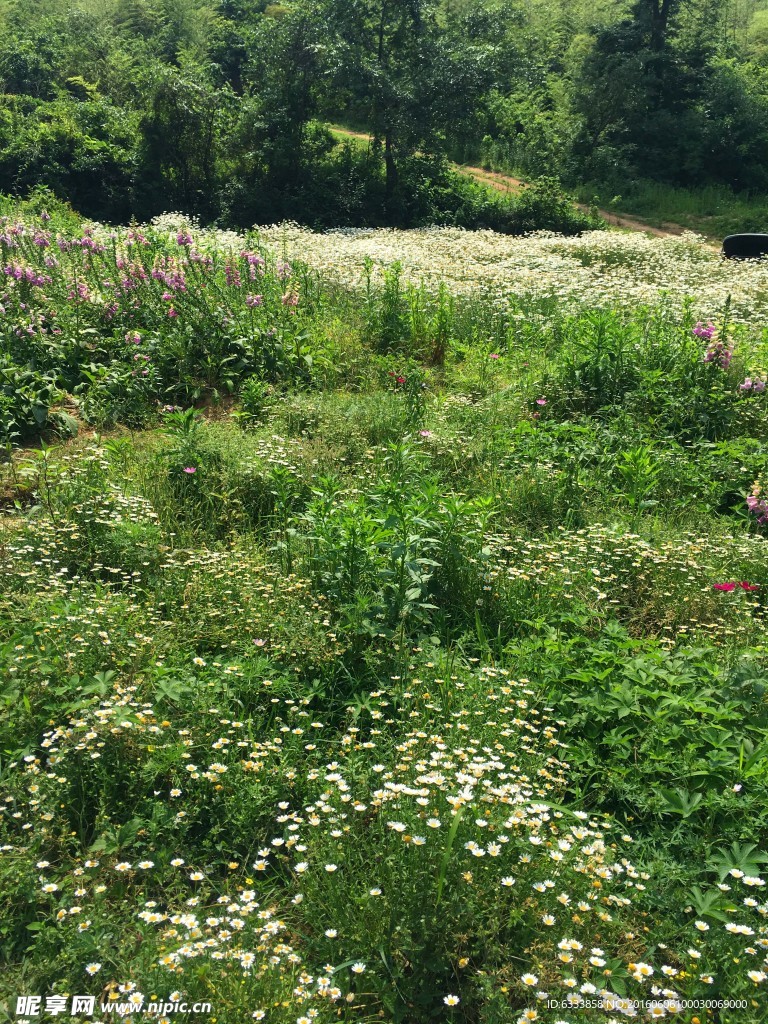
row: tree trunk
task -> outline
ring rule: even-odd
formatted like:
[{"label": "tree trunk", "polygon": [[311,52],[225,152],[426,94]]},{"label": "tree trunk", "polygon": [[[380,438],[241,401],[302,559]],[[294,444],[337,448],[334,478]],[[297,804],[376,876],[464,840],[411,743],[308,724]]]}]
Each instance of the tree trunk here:
[{"label": "tree trunk", "polygon": [[388,129],[385,135],[385,202],[387,219],[392,220],[395,207],[395,195],[397,187],[397,168],[394,153],[393,140]]},{"label": "tree trunk", "polygon": [[651,0],[650,6],[651,22],[651,49],[657,52],[663,50],[666,44],[668,25],[673,4],[673,0]]}]

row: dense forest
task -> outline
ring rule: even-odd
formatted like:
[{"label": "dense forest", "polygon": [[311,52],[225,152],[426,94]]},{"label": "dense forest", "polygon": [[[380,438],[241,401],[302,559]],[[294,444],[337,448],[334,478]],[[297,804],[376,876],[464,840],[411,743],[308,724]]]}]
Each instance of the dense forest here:
[{"label": "dense forest", "polygon": [[[449,161],[482,161],[527,175],[622,192],[643,180],[695,189],[715,184],[744,194],[768,191],[768,7],[755,0],[282,0],[0,0],[0,191],[23,195],[43,185],[88,216],[115,222],[177,209],[209,223],[240,226],[289,218],[311,224],[417,224],[433,220],[465,226],[485,222],[497,227],[501,211],[478,187],[453,173]],[[371,144],[340,140],[328,128],[336,122],[370,134]]]}]

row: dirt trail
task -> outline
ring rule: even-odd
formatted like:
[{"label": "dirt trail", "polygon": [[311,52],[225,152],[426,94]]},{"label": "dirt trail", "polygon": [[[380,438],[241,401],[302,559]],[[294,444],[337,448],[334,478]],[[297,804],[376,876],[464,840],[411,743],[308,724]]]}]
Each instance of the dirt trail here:
[{"label": "dirt trail", "polygon": [[[682,235],[687,229],[679,225],[669,223],[665,223],[660,228],[652,226],[637,218],[625,215],[618,215],[614,212],[604,209],[598,209],[598,213],[609,225],[630,230],[646,232],[658,237],[670,237]],[[486,170],[482,168],[469,165],[455,165],[457,169],[469,175],[479,182],[500,191],[513,194],[521,189],[526,183],[522,180],[500,172]],[[586,213],[590,211],[589,205],[577,203],[578,208]]]},{"label": "dirt trail", "polygon": [[[609,226],[623,229],[648,233],[656,237],[673,237],[682,235],[688,229],[680,225],[665,222],[661,227],[654,227],[638,218],[603,209],[598,209],[599,214]],[[500,172],[491,171],[471,165],[453,164],[455,169],[471,177],[480,183],[506,194],[516,194],[526,183],[522,180]],[[367,141],[371,140],[370,134],[349,130],[335,125],[331,128],[335,133]],[[589,207],[585,204],[575,204],[585,213],[589,212]]]},{"label": "dirt trail", "polygon": [[357,138],[370,142],[372,138],[371,134],[353,131],[336,125],[329,125],[331,131],[338,134],[342,134],[350,137]]}]

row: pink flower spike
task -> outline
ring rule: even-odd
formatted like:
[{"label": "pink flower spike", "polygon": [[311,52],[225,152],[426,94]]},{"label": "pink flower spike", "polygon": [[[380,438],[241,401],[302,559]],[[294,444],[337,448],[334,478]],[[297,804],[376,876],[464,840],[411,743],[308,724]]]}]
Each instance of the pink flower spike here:
[{"label": "pink flower spike", "polygon": [[196,467],[184,467],[183,472],[187,474],[194,474],[196,471]]},{"label": "pink flower spike", "polygon": [[693,329],[693,332],[696,336],[710,340],[715,332],[715,326],[710,320],[705,327],[701,322],[697,323]]}]

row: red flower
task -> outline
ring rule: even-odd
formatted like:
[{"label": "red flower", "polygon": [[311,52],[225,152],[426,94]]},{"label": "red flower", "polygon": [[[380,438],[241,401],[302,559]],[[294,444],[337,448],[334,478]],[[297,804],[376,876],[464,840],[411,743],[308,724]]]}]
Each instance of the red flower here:
[{"label": "red flower", "polygon": [[730,582],[714,584],[713,587],[720,591],[730,592],[739,587],[747,591],[753,591],[759,589],[759,585],[754,585],[742,580],[741,582]]},{"label": "red flower", "polygon": [[734,590],[736,587],[736,583],[730,582],[724,583],[714,584],[714,589],[721,591],[725,591],[729,592]]}]

